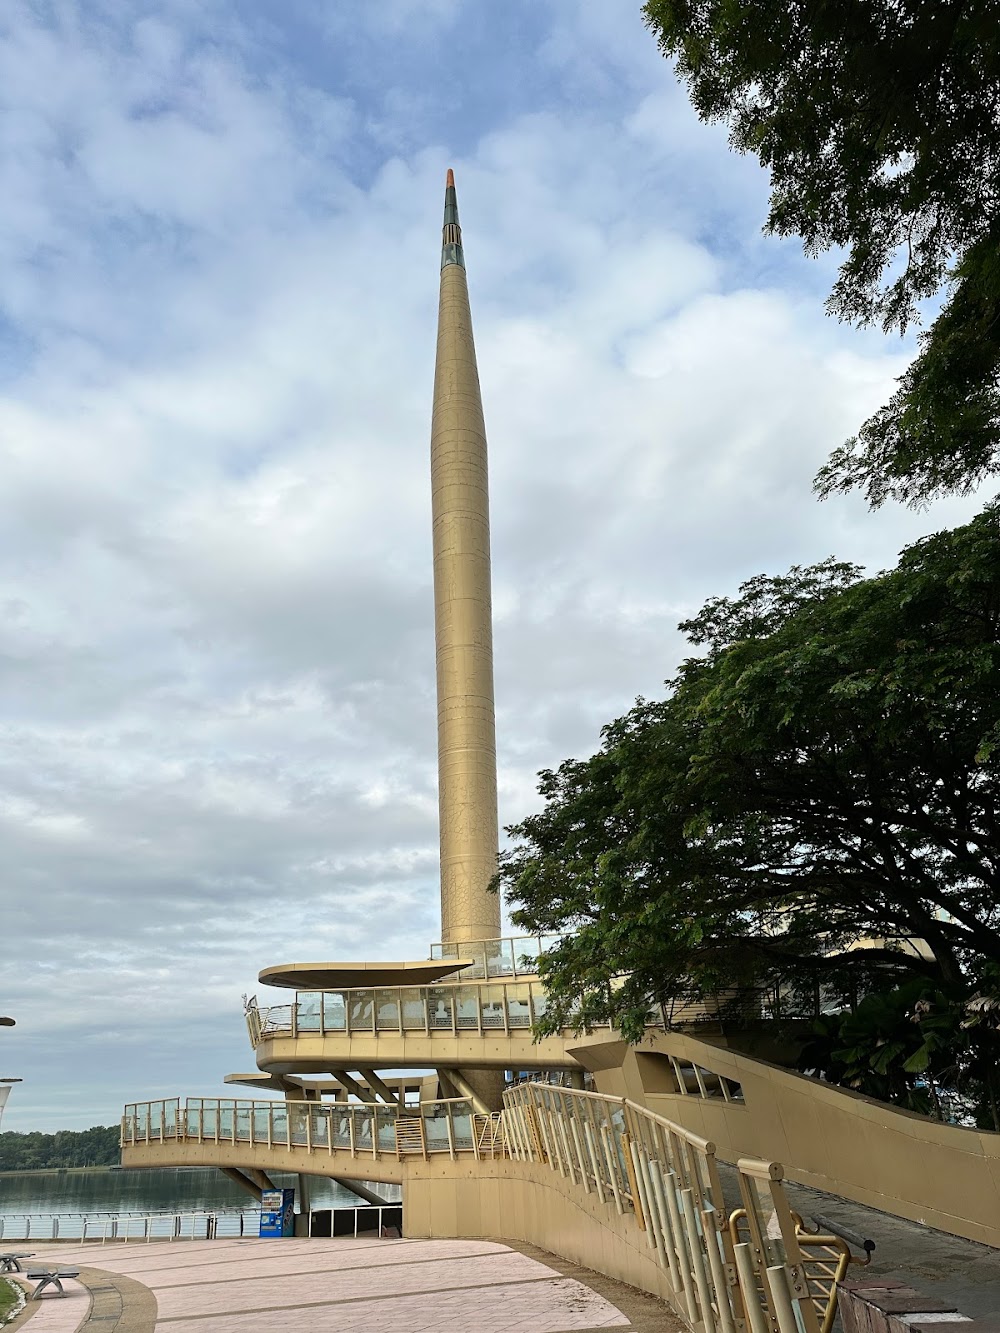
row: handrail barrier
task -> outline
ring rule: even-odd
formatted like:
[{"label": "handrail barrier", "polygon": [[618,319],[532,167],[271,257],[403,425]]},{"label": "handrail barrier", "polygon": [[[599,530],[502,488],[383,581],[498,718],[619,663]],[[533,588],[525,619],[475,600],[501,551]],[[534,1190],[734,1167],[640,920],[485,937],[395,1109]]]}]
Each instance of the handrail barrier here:
[{"label": "handrail barrier", "polygon": [[472,961],[455,975],[464,980],[537,975],[539,957],[550,947],[559,941],[559,935],[505,937],[462,943],[438,942],[431,945],[431,959],[444,961],[464,959]]},{"label": "handrail barrier", "polygon": [[745,1241],[731,1228],[713,1144],[629,1100],[532,1082],[506,1091],[503,1124],[507,1151],[514,1160],[548,1165],[571,1185],[595,1197],[622,1226],[636,1226],[664,1275],[676,1309],[695,1333],[818,1333],[830,1327],[834,1294],[828,1284],[812,1280],[804,1264],[796,1217],[788,1206],[781,1165],[743,1158],[737,1165]]},{"label": "handrail barrier", "polygon": [[[45,1213],[0,1215],[0,1241],[57,1241],[102,1244],[136,1242],[227,1239],[258,1235],[260,1206],[254,1208],[175,1212],[168,1211],[146,1212]],[[353,1214],[353,1221],[337,1233],[358,1235],[368,1231],[382,1232],[384,1213],[396,1222],[400,1209],[399,1201],[387,1200],[384,1205],[338,1205],[332,1208],[311,1210],[307,1215],[306,1232],[311,1237],[314,1227],[314,1214]]]},{"label": "handrail barrier", "polygon": [[[548,1003],[544,984],[539,980],[493,980],[465,985],[462,972],[456,981],[430,986],[407,986],[296,992],[295,1002],[261,1007],[255,996],[244,1002],[245,1017],[252,1046],[275,1037],[349,1036],[387,1033],[455,1037],[473,1033],[480,1035],[528,1034],[544,1016]],[[782,1018],[810,1018],[823,1011],[826,1001],[819,991],[804,996],[782,986],[733,989],[714,995],[679,991],[666,1006],[652,1006],[647,1019],[648,1026],[663,1029]],[[587,1029],[608,1030],[610,1021],[590,1020]]]},{"label": "handrail barrier", "polygon": [[245,1144],[328,1153],[348,1151],[352,1157],[409,1156],[425,1157],[438,1153],[492,1156],[503,1149],[498,1116],[477,1115],[470,1101],[458,1098],[402,1106],[379,1103],[366,1103],[202,1098],[172,1099],[127,1104],[121,1123],[121,1148],[178,1141],[217,1144]]}]

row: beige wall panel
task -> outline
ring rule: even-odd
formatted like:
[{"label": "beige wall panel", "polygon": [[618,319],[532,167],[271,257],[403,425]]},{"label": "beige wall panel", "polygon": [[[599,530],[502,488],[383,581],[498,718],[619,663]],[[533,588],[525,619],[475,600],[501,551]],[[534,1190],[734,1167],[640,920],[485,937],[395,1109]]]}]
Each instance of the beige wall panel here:
[{"label": "beige wall panel", "polygon": [[[419,1178],[411,1178],[404,1193],[404,1233],[408,1236],[475,1236],[528,1242],[669,1301],[671,1293],[664,1273],[660,1270],[631,1218],[619,1218],[613,1206],[581,1193],[559,1174],[539,1165],[487,1161],[479,1163],[479,1180],[463,1180],[445,1171],[421,1172]],[[428,1214],[432,1219],[432,1231],[424,1228]]]},{"label": "beige wall panel", "polygon": [[[1000,1135],[941,1124],[680,1033],[649,1033],[642,1045],[643,1053],[661,1051],[741,1083],[746,1104],[677,1093],[641,1093],[632,1099],[716,1143],[719,1157],[733,1161],[743,1155],[781,1162],[789,1178],[964,1237],[1000,1246]],[[641,1075],[634,1049],[625,1056],[621,1071],[596,1071],[598,1090],[620,1096],[622,1084],[630,1088]],[[569,1044],[586,1065],[612,1037],[594,1036]]]}]

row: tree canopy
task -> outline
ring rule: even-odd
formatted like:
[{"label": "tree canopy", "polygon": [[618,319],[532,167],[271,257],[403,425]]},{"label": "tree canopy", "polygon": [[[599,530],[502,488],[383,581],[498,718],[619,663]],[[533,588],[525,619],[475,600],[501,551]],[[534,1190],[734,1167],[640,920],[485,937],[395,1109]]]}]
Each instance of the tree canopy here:
[{"label": "tree canopy", "polygon": [[120,1128],[116,1126],[96,1126],[80,1131],[63,1130],[52,1133],[7,1131],[0,1133],[0,1169],[9,1171],[99,1165],[116,1165],[120,1158]]},{"label": "tree canopy", "polygon": [[841,319],[903,331],[918,317],[921,302],[943,293],[944,303],[892,398],[835,452],[816,480],[821,495],[861,487],[874,507],[891,496],[916,505],[947,492],[966,492],[1000,468],[1000,40],[992,0],[647,0],[643,13],[664,54],[674,59],[700,117],[728,124],[734,149],[756,154],[771,174],[772,190],[767,229],[779,235],[799,235],[809,254],[835,248],[847,251],[827,308]]},{"label": "tree canopy", "polygon": [[524,931],[567,933],[542,961],[549,1003],[544,1025],[550,1030],[607,1016],[635,1039],[651,1006],[691,987],[702,991],[794,979],[846,988],[874,976],[883,988],[913,979],[966,998],[1000,976],[1000,511],[994,506],[964,527],[930,536],[904,551],[895,569],[867,579],[852,565],[833,562],[750,579],[735,598],[715,598],[681,628],[700,653],[684,662],[663,700],[643,701],[604,729],[598,752],[540,775],[544,808],[510,829],[515,844],[502,856],[499,880]]}]

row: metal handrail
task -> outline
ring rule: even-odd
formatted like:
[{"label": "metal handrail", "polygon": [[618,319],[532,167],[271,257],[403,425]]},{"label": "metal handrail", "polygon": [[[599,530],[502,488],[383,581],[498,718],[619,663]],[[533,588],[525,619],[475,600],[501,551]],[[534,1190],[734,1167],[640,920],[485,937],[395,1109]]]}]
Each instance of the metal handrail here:
[{"label": "metal handrail", "polygon": [[606,1207],[609,1227],[638,1227],[654,1262],[662,1269],[676,1309],[694,1333],[734,1333],[737,1327],[788,1333],[826,1333],[832,1292],[818,1289],[806,1273],[795,1220],[785,1196],[781,1165],[749,1159],[739,1162],[739,1183],[750,1240],[741,1242],[731,1234],[713,1142],[627,1099],[533,1082],[506,1091],[503,1123],[507,1150],[513,1159],[559,1171],[565,1188],[579,1188]]},{"label": "metal handrail", "polygon": [[[346,1151],[353,1157],[405,1156],[416,1151],[423,1155],[448,1152],[453,1158],[459,1153],[476,1151],[476,1114],[470,1099],[444,1098],[408,1106],[383,1103],[365,1103],[236,1099],[191,1097],[182,1102],[177,1098],[127,1104],[121,1121],[121,1148],[171,1143],[244,1144],[331,1154]],[[397,1140],[396,1121],[418,1118],[423,1124],[417,1149],[405,1139]]]}]

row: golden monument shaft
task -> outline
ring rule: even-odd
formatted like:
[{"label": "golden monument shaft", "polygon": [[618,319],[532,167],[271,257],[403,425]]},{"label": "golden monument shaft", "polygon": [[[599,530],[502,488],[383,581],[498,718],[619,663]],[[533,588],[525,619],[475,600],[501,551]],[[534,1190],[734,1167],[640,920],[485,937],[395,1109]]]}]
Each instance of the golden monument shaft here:
[{"label": "golden monument shaft", "polygon": [[446,188],[431,443],[435,625],[437,684],[442,941],[449,943],[491,939],[500,935],[500,897],[487,889],[497,867],[498,832],[487,445],[453,175],[449,169]]}]

